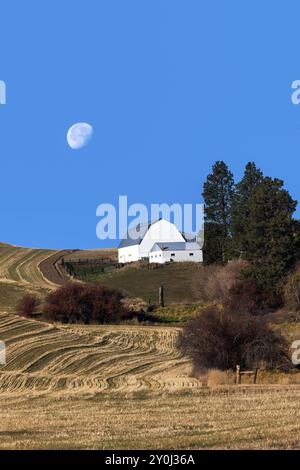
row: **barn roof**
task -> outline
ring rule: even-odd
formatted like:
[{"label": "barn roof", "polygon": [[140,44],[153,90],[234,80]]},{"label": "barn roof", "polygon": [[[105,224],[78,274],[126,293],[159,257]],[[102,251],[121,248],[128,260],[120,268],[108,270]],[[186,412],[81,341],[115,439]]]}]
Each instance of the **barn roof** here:
[{"label": "barn roof", "polygon": [[[119,244],[118,248],[122,248],[137,245],[139,245],[142,241],[150,227],[163,218],[161,216],[160,218],[152,221],[146,221],[148,222],[138,224],[134,227],[128,230],[126,234]],[[184,232],[180,232],[186,242],[197,242],[197,236]],[[178,243],[185,243],[183,242],[175,242]],[[193,248],[198,250],[199,248]]]},{"label": "barn roof", "polygon": [[118,248],[122,248],[140,244],[150,227],[159,220],[162,220],[160,219],[152,221],[149,221],[145,223],[141,223],[127,231],[126,235],[125,236],[121,241]]},{"label": "barn roof", "polygon": [[157,248],[159,248],[159,250],[166,251],[188,251],[199,250],[200,246],[195,242],[187,242],[189,243],[183,242],[169,242],[160,243],[162,242],[159,242],[155,243],[150,251],[158,251]]},{"label": "barn roof", "polygon": [[156,251],[156,247],[163,251],[181,251],[185,250],[186,243],[184,242],[168,242],[170,243],[164,242],[165,243],[156,242],[150,251]]}]

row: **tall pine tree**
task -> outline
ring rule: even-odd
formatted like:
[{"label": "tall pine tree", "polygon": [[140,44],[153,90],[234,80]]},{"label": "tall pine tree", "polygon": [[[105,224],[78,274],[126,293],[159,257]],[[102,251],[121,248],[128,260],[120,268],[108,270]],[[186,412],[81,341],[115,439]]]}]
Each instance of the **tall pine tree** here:
[{"label": "tall pine tree", "polygon": [[296,208],[297,202],[293,200],[287,190],[283,189],[283,181],[265,176],[257,185],[250,199],[249,212],[245,237],[247,249],[244,257],[250,261],[249,273],[256,282],[259,287],[267,291],[280,295],[282,284],[287,273],[294,265],[297,260],[299,240],[298,233],[298,225],[293,218],[293,214]]},{"label": "tall pine tree", "polygon": [[207,263],[220,262],[224,263],[228,260],[230,248],[231,205],[234,193],[234,182],[233,175],[229,170],[225,162],[221,161],[217,161],[213,166],[211,175],[209,174],[203,188],[203,195],[205,206],[204,255],[204,261]]},{"label": "tall pine tree", "polygon": [[263,180],[263,173],[256,166],[254,162],[248,162],[245,168],[243,177],[240,182],[236,184],[234,197],[232,203],[232,255],[235,257],[244,257],[248,251],[247,237],[248,225],[248,220],[250,212],[250,201],[257,184]]}]

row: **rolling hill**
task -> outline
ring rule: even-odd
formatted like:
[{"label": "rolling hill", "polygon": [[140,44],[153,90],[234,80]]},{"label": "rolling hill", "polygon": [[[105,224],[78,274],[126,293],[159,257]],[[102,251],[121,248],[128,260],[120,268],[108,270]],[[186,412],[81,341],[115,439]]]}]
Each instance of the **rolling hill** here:
[{"label": "rolling hill", "polygon": [[[165,291],[165,301],[168,306],[179,304],[193,304],[203,301],[203,284],[201,280],[202,267],[194,263],[176,263],[162,266],[157,269],[150,269],[146,266],[136,264],[107,272],[103,272],[102,265],[85,264],[85,260],[109,260],[115,264],[117,260],[117,250],[113,249],[81,250],[61,250],[31,249],[4,244],[0,244],[0,311],[13,311],[17,302],[26,292],[33,293],[43,297],[51,290],[67,282],[71,279],[59,263],[63,258],[65,262],[73,263],[75,278],[87,282],[99,282],[105,285],[122,291],[126,297],[141,298],[144,302],[157,303],[159,286],[164,285]],[[79,259],[83,264],[77,264]]]},{"label": "rolling hill", "polygon": [[[60,267],[59,262],[62,258],[76,256],[77,250],[60,250],[38,249],[27,248],[11,245],[4,243],[0,243],[0,311],[13,311],[18,300],[26,293],[34,293],[41,297],[45,296],[48,292],[62,285],[70,279],[66,272]],[[101,256],[106,257],[107,250],[90,250],[80,252],[82,257]]]},{"label": "rolling hill", "polygon": [[133,263],[119,269],[113,269],[106,271],[104,265],[102,266],[83,264],[73,264],[73,271],[76,278],[86,282],[98,282],[104,284],[109,287],[117,289],[123,292],[126,297],[142,298],[145,302],[157,303],[158,299],[158,290],[161,285],[164,285],[165,297],[165,301],[167,305],[178,304],[191,304],[203,301],[204,296],[202,278],[203,271],[202,266],[195,263],[181,262],[156,266],[155,269],[152,265]]},{"label": "rolling hill", "polygon": [[[188,377],[190,369],[189,360],[181,358],[175,346],[179,329],[166,327],[120,326],[97,326],[83,327],[50,325],[39,321],[24,319],[13,314],[16,302],[26,291],[42,296],[67,281],[58,271],[57,262],[62,257],[84,257],[99,256],[99,252],[77,252],[30,249],[1,244],[0,249],[0,340],[5,341],[7,348],[7,364],[1,368],[1,384],[0,391],[22,391],[28,389],[51,391],[63,390],[69,393],[74,388],[101,390],[108,388],[158,388],[195,386],[198,382]],[[100,255],[106,257],[108,253],[104,250]],[[133,270],[123,270],[129,273]]]},{"label": "rolling hill", "polygon": [[[75,257],[85,254],[46,250],[36,250],[0,244],[0,340],[6,344],[6,365],[0,365],[0,398],[1,416],[0,427],[0,449],[185,449],[230,448],[235,449],[300,448],[299,415],[300,385],[255,385],[205,387],[201,380],[191,377],[191,364],[188,358],[182,356],[176,348],[180,328],[162,326],[113,325],[99,326],[60,325],[25,319],[12,313],[16,301],[25,292],[34,292],[42,296],[66,281],[56,265],[61,256]],[[143,288],[148,296],[157,275],[161,283],[164,276],[170,277],[169,291],[177,289],[181,273],[171,266],[165,270],[142,271],[132,267],[119,271],[115,276],[107,276],[105,281],[116,279],[131,291],[131,283],[135,283],[134,290]],[[187,290],[186,282],[187,270],[181,281]]]}]

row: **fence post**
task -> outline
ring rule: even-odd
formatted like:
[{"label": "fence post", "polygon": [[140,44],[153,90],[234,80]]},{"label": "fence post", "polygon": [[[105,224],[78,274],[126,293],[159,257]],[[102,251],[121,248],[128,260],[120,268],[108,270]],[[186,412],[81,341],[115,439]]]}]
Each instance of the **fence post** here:
[{"label": "fence post", "polygon": [[159,287],[159,305],[162,307],[164,307],[164,289],[163,285]]},{"label": "fence post", "polygon": [[255,368],[254,372],[253,383],[254,384],[256,384],[258,369],[259,368]]},{"label": "fence post", "polygon": [[236,368],[236,385],[239,385],[241,382],[241,376],[240,369],[240,365],[237,365]]}]

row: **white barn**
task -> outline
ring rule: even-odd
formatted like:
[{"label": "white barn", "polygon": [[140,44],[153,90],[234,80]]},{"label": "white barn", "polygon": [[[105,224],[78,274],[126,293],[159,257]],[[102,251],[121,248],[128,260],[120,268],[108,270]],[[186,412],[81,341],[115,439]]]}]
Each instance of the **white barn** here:
[{"label": "white barn", "polygon": [[195,238],[188,237],[184,234],[180,232],[174,224],[164,219],[161,219],[156,221],[138,225],[132,229],[128,231],[118,248],[118,259],[119,263],[127,263],[145,259],[152,263],[178,262],[182,261],[203,262],[203,256],[202,251]]}]

